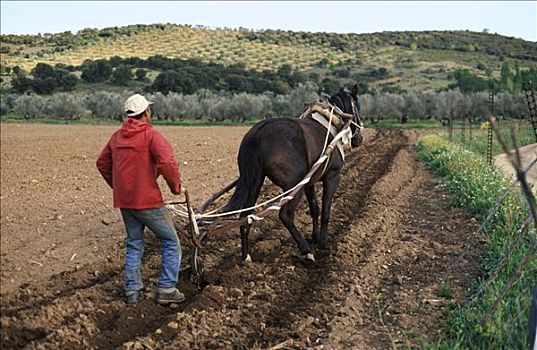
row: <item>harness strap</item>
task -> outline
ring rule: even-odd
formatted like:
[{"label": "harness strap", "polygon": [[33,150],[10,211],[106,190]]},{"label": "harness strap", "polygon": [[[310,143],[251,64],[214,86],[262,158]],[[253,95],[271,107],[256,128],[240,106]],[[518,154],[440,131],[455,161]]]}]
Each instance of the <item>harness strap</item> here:
[{"label": "harness strap", "polygon": [[299,118],[301,119],[309,116],[313,114],[313,113],[317,113],[329,120],[331,119],[333,125],[337,128],[341,128],[344,123],[345,119],[351,120],[353,119],[353,115],[342,112],[341,109],[336,106],[324,101],[316,101],[306,106],[307,107]]},{"label": "harness strap", "polygon": [[[318,113],[313,113],[310,117],[319,123],[324,127],[329,130],[332,136],[335,137],[338,133],[336,129],[333,125],[330,125],[328,120],[323,116],[322,116]],[[343,146],[341,140],[339,140],[336,145],[339,152],[343,160],[345,160],[345,156]]]}]

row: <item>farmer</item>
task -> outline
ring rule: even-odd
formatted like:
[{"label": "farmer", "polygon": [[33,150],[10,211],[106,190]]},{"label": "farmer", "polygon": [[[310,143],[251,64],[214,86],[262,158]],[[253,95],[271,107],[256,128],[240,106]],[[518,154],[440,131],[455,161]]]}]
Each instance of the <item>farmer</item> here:
[{"label": "farmer", "polygon": [[136,94],[128,98],[123,105],[127,119],[120,129],[113,134],[95,163],[99,171],[113,190],[114,207],[120,208],[127,234],[125,259],[124,286],[127,304],[133,304],[143,300],[141,270],[141,262],[144,250],[144,228],[148,227],[162,242],[162,265],[156,295],[158,303],[163,305],[182,302],[186,297],[175,288],[179,278],[179,271],[182,253],[179,239],[173,225],[167,220],[163,206],[163,198],[157,183],[158,176],[162,174],[173,194],[180,195],[181,187],[179,167],[170,144],[161,133],[152,127],[150,103],[143,96]]}]

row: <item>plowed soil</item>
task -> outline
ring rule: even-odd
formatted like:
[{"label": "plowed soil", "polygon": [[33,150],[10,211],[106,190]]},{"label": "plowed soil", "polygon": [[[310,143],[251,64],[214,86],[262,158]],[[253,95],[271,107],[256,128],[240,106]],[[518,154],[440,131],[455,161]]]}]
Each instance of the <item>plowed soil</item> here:
[{"label": "plowed soil", "polygon": [[[240,241],[237,229],[209,238],[201,254],[210,284],[200,292],[189,280],[189,238],[182,234],[183,262],[179,287],[187,296],[187,301],[172,308],[156,305],[152,295],[160,269],[160,249],[158,241],[148,231],[143,269],[147,299],[134,306],[127,306],[122,299],[122,269],[124,249],[124,229],[118,211],[112,208],[111,192],[94,167],[96,156],[115,128],[110,126],[25,125],[3,124],[1,130],[1,348],[60,349],[86,348],[103,349],[306,349],[387,349],[397,345],[415,347],[436,337],[449,308],[461,300],[475,276],[480,243],[471,240],[476,221],[461,210],[451,207],[449,198],[438,181],[415,159],[414,146],[419,132],[395,130],[367,130],[363,145],[349,153],[332,209],[329,250],[315,250],[316,263],[304,261],[290,235],[275,216],[254,225],[250,234],[252,263],[240,263]],[[184,183],[197,205],[237,176],[235,156],[246,127],[159,127],[174,146],[182,167]],[[305,199],[297,212],[296,225],[309,238],[311,223]],[[268,182],[263,191],[264,199],[280,192]],[[166,199],[175,199],[161,182]],[[463,258],[457,258],[462,250],[470,248]]]}]

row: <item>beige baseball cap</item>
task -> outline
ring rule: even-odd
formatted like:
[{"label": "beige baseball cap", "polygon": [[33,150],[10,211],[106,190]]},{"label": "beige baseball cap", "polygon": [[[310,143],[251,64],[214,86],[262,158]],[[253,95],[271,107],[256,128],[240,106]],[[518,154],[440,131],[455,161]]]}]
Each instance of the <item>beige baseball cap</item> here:
[{"label": "beige baseball cap", "polygon": [[134,94],[127,99],[124,104],[124,110],[127,116],[130,117],[138,115],[145,111],[149,105],[153,104],[153,102],[149,102],[145,97],[139,94]]}]

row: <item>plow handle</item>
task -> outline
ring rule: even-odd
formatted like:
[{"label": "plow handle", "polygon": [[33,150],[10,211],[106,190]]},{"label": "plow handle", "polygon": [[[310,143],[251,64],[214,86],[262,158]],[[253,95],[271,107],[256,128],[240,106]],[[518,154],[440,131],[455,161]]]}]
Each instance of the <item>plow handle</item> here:
[{"label": "plow handle", "polygon": [[197,224],[194,217],[194,213],[190,203],[190,199],[189,195],[188,190],[184,190],[186,200],[189,222],[188,229],[190,232],[191,238],[193,243],[197,248],[201,248],[201,235],[198,234],[197,225]]}]

